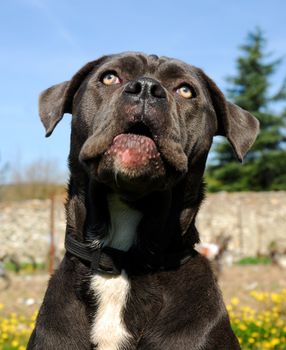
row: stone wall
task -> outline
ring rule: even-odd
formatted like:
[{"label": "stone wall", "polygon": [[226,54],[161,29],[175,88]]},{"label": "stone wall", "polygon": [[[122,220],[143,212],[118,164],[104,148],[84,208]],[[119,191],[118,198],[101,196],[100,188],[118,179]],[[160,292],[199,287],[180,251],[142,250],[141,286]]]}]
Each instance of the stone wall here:
[{"label": "stone wall", "polygon": [[210,242],[214,241],[215,237],[221,234],[231,236],[230,248],[239,255],[248,256],[256,255],[258,252],[263,253],[267,253],[269,245],[274,240],[281,249],[286,249],[286,192],[280,192],[274,192],[230,193],[222,192],[215,194],[208,195],[200,210],[197,221],[197,226],[199,230],[202,241]]},{"label": "stone wall", "polygon": [[[233,252],[239,255],[254,255],[258,252],[265,253],[271,241],[276,241],[280,247],[286,248],[286,192],[244,193],[223,193],[209,194],[202,206],[196,222],[203,242],[213,242],[216,236],[223,234],[232,236],[230,247]],[[29,201],[0,204],[0,257],[6,254],[14,254],[24,261],[29,255],[34,257],[39,261],[44,261],[48,253],[50,238],[50,201],[29,200]],[[55,207],[55,224],[56,242],[59,252],[63,250],[63,244],[65,228],[65,217],[63,201],[57,201]]]},{"label": "stone wall", "polygon": [[[20,260],[25,260],[29,261],[30,256],[34,257],[37,261],[41,262],[46,261],[49,250],[51,226],[51,200],[30,200],[26,201],[7,203],[0,203],[0,257],[6,254],[15,256]],[[55,242],[59,252],[63,250],[64,235],[65,229],[65,213],[63,201],[55,201],[54,220],[55,230]]]}]

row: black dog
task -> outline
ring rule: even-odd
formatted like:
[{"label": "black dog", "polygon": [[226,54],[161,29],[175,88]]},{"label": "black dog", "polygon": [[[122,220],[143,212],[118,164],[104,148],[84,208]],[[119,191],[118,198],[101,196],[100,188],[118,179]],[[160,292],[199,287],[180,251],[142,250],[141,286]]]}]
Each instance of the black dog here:
[{"label": "black dog", "polygon": [[199,69],[177,60],[135,53],[125,53],[103,57],[84,66],[71,80],[47,89],[40,97],[40,115],[49,137],[65,113],[72,113],[71,149],[69,158],[70,180],[66,207],[67,217],[66,246],[67,252],[58,270],[51,279],[27,349],[84,350],[94,348],[99,350],[158,349],[226,350],[239,349],[238,343],[231,329],[228,316],[219,290],[208,262],[194,250],[194,244],[200,240],[195,225],[195,217],[203,197],[204,188],[202,178],[209,149],[214,135],[226,135],[240,161],[255,140],[258,130],[258,121],[247,112],[228,102],[213,81]]}]

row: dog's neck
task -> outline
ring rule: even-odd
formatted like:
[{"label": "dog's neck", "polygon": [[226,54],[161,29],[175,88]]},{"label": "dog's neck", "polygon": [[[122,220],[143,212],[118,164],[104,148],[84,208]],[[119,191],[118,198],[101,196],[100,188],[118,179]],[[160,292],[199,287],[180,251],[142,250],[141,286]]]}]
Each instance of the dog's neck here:
[{"label": "dog's neck", "polygon": [[[200,176],[191,176],[191,182],[188,177],[170,190],[162,192],[155,192],[135,202],[122,200],[119,194],[96,182],[91,182],[85,177],[75,177],[72,174],[69,185],[69,197],[66,204],[67,218],[67,234],[71,234],[79,240],[85,242],[93,242],[95,246],[110,246],[119,250],[128,251],[133,244],[141,251],[157,254],[171,253],[182,249],[182,245],[192,246],[199,241],[198,234],[195,227],[195,217],[203,196],[203,184]],[[76,173],[77,168],[73,167],[71,173]],[[194,194],[192,188],[197,188]]]},{"label": "dog's neck", "polygon": [[110,218],[110,222],[107,235],[103,239],[103,246],[106,246],[118,249],[124,251],[128,251],[131,246],[132,246],[136,239],[136,234],[138,225],[143,216],[143,214],[139,211],[130,207],[130,206],[121,200],[118,194],[114,193],[107,194],[107,201],[109,212]]}]

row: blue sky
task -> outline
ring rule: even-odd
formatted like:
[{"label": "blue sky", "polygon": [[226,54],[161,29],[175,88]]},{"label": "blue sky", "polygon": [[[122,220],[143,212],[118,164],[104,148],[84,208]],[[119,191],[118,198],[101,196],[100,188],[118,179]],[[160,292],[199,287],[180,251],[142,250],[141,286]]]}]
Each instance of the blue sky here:
[{"label": "blue sky", "polygon": [[[104,54],[134,50],[179,58],[202,68],[214,79],[223,90],[226,88],[225,77],[235,72],[235,59],[239,53],[238,46],[244,42],[247,33],[258,25],[263,29],[268,39],[268,49],[275,53],[275,57],[286,56],[286,24],[285,20],[286,0],[208,0],[154,1],[109,0],[105,1],[87,0],[11,0],[1,2],[0,17],[0,75],[2,83],[0,87],[0,168],[4,163],[19,164],[26,164],[40,158],[57,160],[61,169],[65,169],[69,145],[69,134],[70,116],[66,115],[51,137],[46,139],[37,113],[38,95],[45,88],[68,79],[86,62]],[[273,88],[278,87],[286,75],[286,59],[273,80]]]}]

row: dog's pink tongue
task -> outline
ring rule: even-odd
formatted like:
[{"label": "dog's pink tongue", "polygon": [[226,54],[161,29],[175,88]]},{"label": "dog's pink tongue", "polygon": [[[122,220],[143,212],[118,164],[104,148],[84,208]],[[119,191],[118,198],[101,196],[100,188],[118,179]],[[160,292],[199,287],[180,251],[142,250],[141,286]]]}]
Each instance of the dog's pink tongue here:
[{"label": "dog's pink tongue", "polygon": [[121,165],[126,168],[133,168],[147,166],[149,162],[153,159],[159,158],[160,154],[159,154],[156,146],[153,140],[148,137],[140,135],[132,134],[120,134],[114,138],[113,142],[107,153],[108,154],[118,159]]}]

